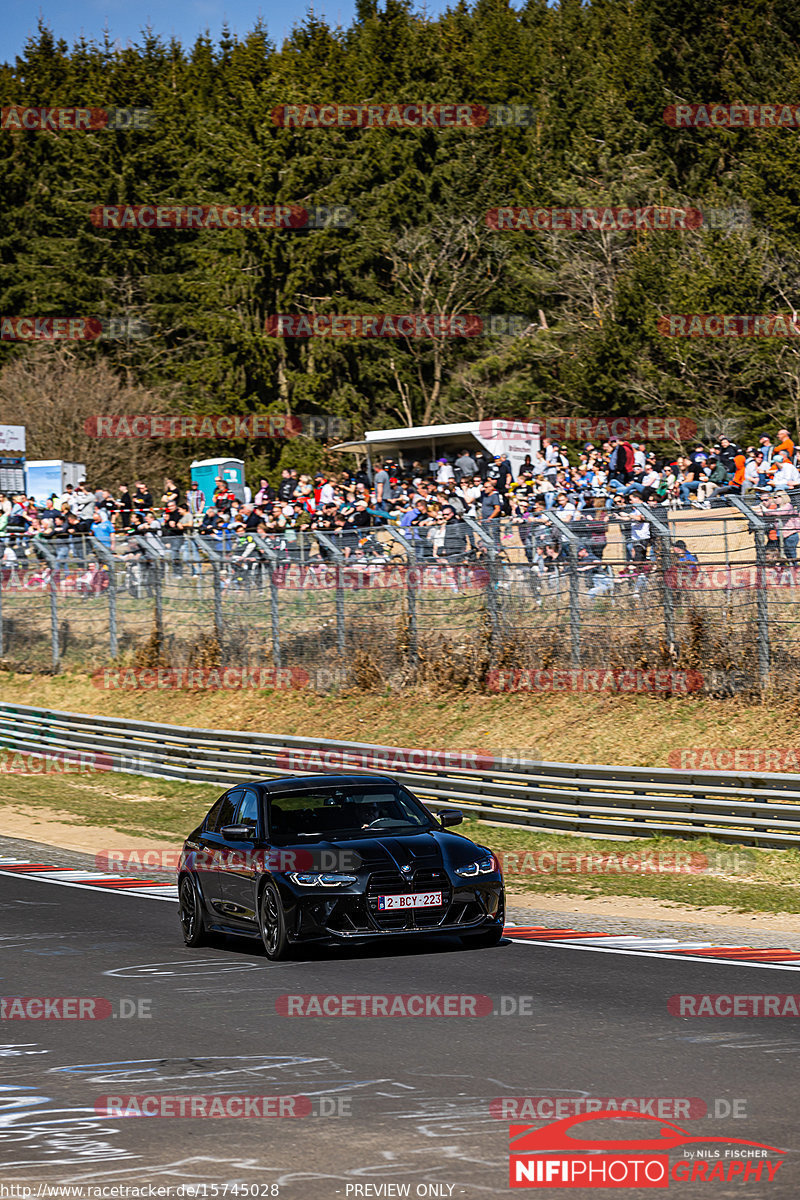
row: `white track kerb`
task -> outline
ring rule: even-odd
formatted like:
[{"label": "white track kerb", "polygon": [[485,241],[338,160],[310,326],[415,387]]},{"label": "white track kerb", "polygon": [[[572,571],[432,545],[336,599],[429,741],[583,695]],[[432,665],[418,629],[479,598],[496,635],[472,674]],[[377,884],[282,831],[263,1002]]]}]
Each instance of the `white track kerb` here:
[{"label": "white track kerb", "polygon": [[[551,947],[651,958],[686,958],[708,962],[783,970],[800,971],[800,953],[776,949],[729,947],[708,942],[685,942],[669,938],[649,938],[637,935],[618,936],[544,927],[508,925],[504,933],[513,943],[544,948]],[[30,880],[102,893],[106,897],[110,891],[122,895],[178,903],[178,886],[169,883],[35,863],[16,858],[0,856],[0,876],[21,876]]]}]

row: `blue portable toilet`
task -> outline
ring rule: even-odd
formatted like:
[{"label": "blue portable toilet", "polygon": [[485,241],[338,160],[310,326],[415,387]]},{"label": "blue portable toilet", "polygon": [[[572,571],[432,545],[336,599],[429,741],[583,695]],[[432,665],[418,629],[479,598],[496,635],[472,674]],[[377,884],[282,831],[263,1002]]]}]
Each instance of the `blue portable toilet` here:
[{"label": "blue portable toilet", "polygon": [[212,503],[217,479],[221,477],[227,485],[229,490],[241,501],[245,501],[244,461],[230,458],[214,458],[216,459],[198,460],[191,463],[191,482],[197,482],[203,494],[206,508]]}]

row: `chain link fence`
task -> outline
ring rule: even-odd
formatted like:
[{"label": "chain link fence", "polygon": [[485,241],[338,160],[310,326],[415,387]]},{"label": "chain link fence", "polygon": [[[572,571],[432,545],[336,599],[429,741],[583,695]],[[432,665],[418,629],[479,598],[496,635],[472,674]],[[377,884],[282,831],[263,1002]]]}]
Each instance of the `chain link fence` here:
[{"label": "chain link fence", "polygon": [[52,540],[5,534],[0,572],[0,659],[8,669],[104,669],[112,687],[120,672],[158,672],[179,687],[230,669],[260,674],[265,686],[397,688],[414,683],[484,691],[617,690],[724,695],[800,690],[800,582],[796,554],[800,516],[733,499],[725,510],[670,512],[654,504],[621,505],[560,517],[558,510],[482,524],[465,517],[450,538],[439,523],[323,534],[305,529],[240,539],[117,535],[113,551],[87,534]]}]

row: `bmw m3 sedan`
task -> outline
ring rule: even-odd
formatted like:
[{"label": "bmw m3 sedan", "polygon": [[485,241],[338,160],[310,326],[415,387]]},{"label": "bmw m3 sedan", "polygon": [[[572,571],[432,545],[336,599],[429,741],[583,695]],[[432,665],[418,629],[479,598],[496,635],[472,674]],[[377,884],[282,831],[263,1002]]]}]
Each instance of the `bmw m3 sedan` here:
[{"label": "bmw m3 sedan", "polygon": [[315,942],[339,944],[425,936],[457,935],[468,945],[496,946],[503,934],[504,886],[498,862],[491,851],[448,829],[464,819],[457,809],[432,813],[403,786],[390,778],[373,775],[324,775],[270,779],[232,786],[185,841],[179,867],[179,912],[185,943],[197,947],[213,932],[260,936],[269,959],[284,959],[294,946]]}]

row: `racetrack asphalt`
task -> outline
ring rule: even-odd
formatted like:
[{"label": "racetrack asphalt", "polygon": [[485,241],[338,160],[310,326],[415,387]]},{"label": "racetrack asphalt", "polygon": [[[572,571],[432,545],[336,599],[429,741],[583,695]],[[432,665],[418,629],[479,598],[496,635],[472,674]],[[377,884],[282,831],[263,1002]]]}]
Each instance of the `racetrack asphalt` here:
[{"label": "racetrack asphalt", "polygon": [[[91,892],[0,875],[0,993],[5,997],[102,997],[136,1015],[88,1020],[6,1019],[1,1028],[0,1163],[3,1183],[111,1186],[205,1184],[207,1196],[235,1195],[234,1184],[295,1200],[402,1195],[406,1184],[409,1196],[484,1197],[508,1195],[508,1119],[497,1119],[497,1099],[513,1097],[695,1098],[706,1103],[707,1116],[688,1119],[661,1109],[665,1119],[698,1135],[739,1138],[782,1148],[786,1157],[775,1179],[670,1183],[683,1197],[800,1196],[800,1134],[797,1117],[800,1020],[789,1017],[675,1017],[668,1012],[667,998],[678,993],[775,994],[799,989],[798,973],[757,967],[591,953],[506,941],[493,950],[463,950],[455,940],[304,953],[288,963],[270,964],[257,942],[231,938],[197,950],[184,947],[174,904],[125,895]],[[490,995],[493,1008],[508,1014],[467,1017],[285,1017],[275,1008],[280,995],[399,994]],[[222,1095],[308,1096],[313,1112],[302,1119],[105,1117],[94,1112],[99,1097]],[[619,1122],[594,1126],[592,1137],[619,1138]],[[653,1138],[654,1123],[635,1121],[628,1136]],[[610,1189],[602,1195],[650,1196],[652,1189]],[[595,1190],[570,1189],[572,1197],[595,1195]]]}]

